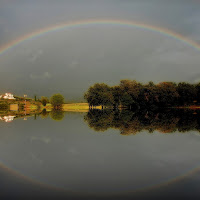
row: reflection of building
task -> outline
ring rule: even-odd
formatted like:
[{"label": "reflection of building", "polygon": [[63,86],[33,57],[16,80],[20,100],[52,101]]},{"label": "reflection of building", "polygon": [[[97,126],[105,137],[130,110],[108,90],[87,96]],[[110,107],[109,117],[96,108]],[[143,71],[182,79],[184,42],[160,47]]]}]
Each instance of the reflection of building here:
[{"label": "reflection of building", "polygon": [[7,122],[10,122],[14,120],[15,116],[2,116],[4,117],[0,117],[0,120]]},{"label": "reflection of building", "polygon": [[14,94],[8,93],[3,94],[5,95],[0,95],[0,98],[9,99],[15,99],[13,95]]},{"label": "reflection of building", "polygon": [[18,111],[19,107],[19,105],[17,104],[10,104],[10,110],[13,111]]}]

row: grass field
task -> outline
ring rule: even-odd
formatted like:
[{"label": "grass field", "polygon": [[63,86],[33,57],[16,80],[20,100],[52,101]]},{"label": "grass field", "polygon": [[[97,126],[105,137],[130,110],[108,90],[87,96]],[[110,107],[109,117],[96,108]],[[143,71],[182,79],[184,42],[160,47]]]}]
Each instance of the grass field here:
[{"label": "grass field", "polygon": [[[66,103],[68,104],[63,104],[63,109],[64,111],[77,112],[88,112],[89,108],[88,104],[86,103]],[[52,107],[50,103],[49,103],[45,106],[46,107],[42,106],[42,110],[44,107],[47,111],[51,111],[52,109]]]},{"label": "grass field", "polygon": [[[63,105],[63,109],[64,111],[75,112],[88,112],[89,108],[89,107],[88,103],[66,103],[64,104]],[[26,109],[29,110],[35,110],[39,107],[35,104],[31,103],[27,103],[26,105]],[[50,111],[52,110],[52,106],[49,102],[46,106],[43,106],[41,103],[40,108],[41,110],[44,109],[48,110],[46,111]],[[19,105],[18,104],[19,102],[14,103],[16,104],[10,104],[10,110],[11,110],[15,111],[19,109]],[[97,106],[94,108],[98,109],[101,109],[101,106]]]},{"label": "grass field", "polygon": [[[67,104],[63,104],[63,109],[64,111],[73,112],[88,112],[89,108],[89,107],[88,103],[65,103]],[[49,102],[46,106],[46,107],[41,106],[43,107],[41,108],[46,108],[47,111],[51,111],[52,109],[51,103],[50,105]],[[101,109],[101,106],[97,106],[96,109]]]},{"label": "grass field", "polygon": [[[88,112],[89,108],[89,107],[88,103],[71,103],[67,104],[64,104],[63,107],[64,111],[68,111],[81,112]],[[95,107],[98,109],[101,109],[100,105],[99,107]]]}]

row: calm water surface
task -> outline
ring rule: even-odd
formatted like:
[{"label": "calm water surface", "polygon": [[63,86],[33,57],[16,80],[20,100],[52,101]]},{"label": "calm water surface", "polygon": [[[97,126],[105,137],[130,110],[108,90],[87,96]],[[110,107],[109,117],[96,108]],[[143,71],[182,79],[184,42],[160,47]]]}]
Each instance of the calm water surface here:
[{"label": "calm water surface", "polygon": [[84,120],[85,113],[65,113],[64,119],[58,122],[53,120],[49,117],[45,119],[30,117],[25,121],[22,119],[16,119],[10,123],[0,122],[0,160],[2,164],[11,170],[43,185],[63,190],[81,193],[106,194],[126,193],[140,189],[147,189],[153,186],[159,186],[165,183],[177,180],[198,168],[200,164],[200,134],[195,131],[189,131],[186,133],[181,133],[177,132],[169,134],[165,134],[155,131],[151,134],[146,131],[142,131],[135,135],[121,135],[119,130],[115,129],[109,129],[103,132],[97,132],[90,128]]}]

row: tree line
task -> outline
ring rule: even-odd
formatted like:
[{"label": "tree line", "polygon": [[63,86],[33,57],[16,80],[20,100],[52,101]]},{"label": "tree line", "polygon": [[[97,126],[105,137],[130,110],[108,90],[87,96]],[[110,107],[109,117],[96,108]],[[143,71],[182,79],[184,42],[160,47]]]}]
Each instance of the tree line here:
[{"label": "tree line", "polygon": [[88,90],[84,95],[84,97],[88,103],[90,108],[97,106],[102,106],[102,108],[109,107],[115,108],[124,107],[129,109],[151,107],[162,107],[185,106],[196,105],[200,104],[200,83],[196,84],[192,84],[184,82],[177,83],[173,82],[161,82],[157,84],[150,82],[146,84],[141,83],[134,80],[121,80],[119,85],[113,86],[109,86],[104,83],[97,83],[91,86]]},{"label": "tree line", "polygon": [[48,98],[44,96],[43,95],[39,101],[41,102],[43,106],[46,106],[48,102],[49,103],[53,106],[53,109],[58,110],[62,109],[62,105],[64,104],[64,96],[60,94],[54,94],[54,96],[53,94],[49,100]]}]

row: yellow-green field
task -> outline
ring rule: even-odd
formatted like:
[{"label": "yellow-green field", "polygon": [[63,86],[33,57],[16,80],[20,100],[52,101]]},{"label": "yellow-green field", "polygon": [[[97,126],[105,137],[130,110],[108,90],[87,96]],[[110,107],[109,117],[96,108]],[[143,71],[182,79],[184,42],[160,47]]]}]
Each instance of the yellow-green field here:
[{"label": "yellow-green field", "polygon": [[[71,103],[67,104],[64,104],[63,107],[64,111],[68,111],[81,112],[88,112],[89,108],[89,107],[88,103]],[[102,108],[99,106],[95,108],[100,109]]]},{"label": "yellow-green field", "polygon": [[[63,104],[63,109],[64,111],[73,112],[88,112],[89,108],[89,107],[88,103],[65,103],[67,104]],[[42,110],[43,109],[47,109],[45,110],[50,111],[52,110],[52,106],[49,102],[46,106],[40,105],[40,109]],[[37,105],[33,104],[30,104],[28,108],[26,109],[29,110],[36,110],[38,108]],[[18,110],[18,104],[11,104],[10,106],[10,110]],[[101,106],[96,106],[95,108],[97,109],[101,109]]]},{"label": "yellow-green field", "polygon": [[[68,104],[63,104],[63,109],[64,111],[77,112],[88,112],[89,108],[89,107],[88,103],[66,103]],[[46,111],[50,111],[52,108],[51,104],[47,104],[45,108],[48,110]],[[101,109],[101,106],[97,106],[96,109]]]}]

